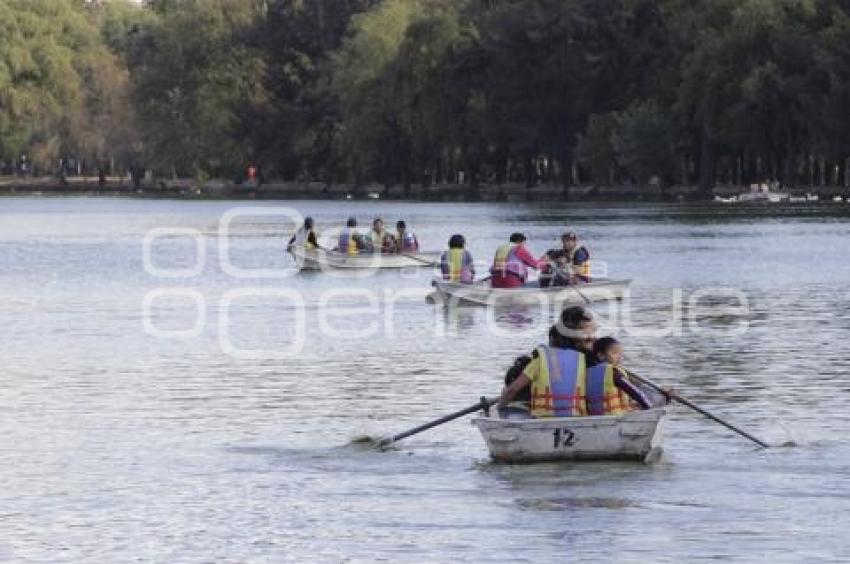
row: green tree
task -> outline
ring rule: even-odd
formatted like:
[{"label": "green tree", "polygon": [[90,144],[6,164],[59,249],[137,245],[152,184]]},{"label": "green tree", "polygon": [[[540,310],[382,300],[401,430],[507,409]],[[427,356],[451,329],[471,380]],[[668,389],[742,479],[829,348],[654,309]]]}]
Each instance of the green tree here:
[{"label": "green tree", "polygon": [[186,0],[155,3],[154,7],[159,18],[141,23],[131,48],[129,60],[133,78],[133,95],[141,135],[148,164],[162,172],[178,175],[233,175],[239,172],[251,154],[250,132],[245,132],[245,116],[268,102],[264,81],[266,65],[263,53],[252,45],[251,38],[257,22],[264,14],[263,3],[238,0]]},{"label": "green tree", "polygon": [[53,170],[58,158],[63,155],[97,160],[123,155],[131,142],[125,135],[131,127],[131,115],[127,93],[127,75],[119,60],[102,44],[94,19],[85,3],[68,0],[9,0],[0,4],[0,159],[10,162],[17,160],[22,153],[29,153],[34,164],[43,171]]},{"label": "green tree", "polygon": [[595,114],[590,116],[586,130],[579,141],[578,148],[579,157],[590,166],[593,182],[597,185],[610,185],[613,181],[613,173],[617,163],[617,151],[614,145],[614,131],[618,124],[617,113]]},{"label": "green tree", "polygon": [[646,186],[653,177],[658,177],[662,187],[669,183],[675,173],[676,165],[676,130],[673,122],[654,100],[634,104],[616,116],[614,128],[611,135],[611,142],[617,156],[617,162],[636,179],[640,186]]}]

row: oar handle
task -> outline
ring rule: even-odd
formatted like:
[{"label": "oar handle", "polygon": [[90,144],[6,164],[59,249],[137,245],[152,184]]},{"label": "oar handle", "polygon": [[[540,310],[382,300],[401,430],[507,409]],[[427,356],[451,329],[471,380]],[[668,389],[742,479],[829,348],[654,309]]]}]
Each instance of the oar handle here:
[{"label": "oar handle", "polygon": [[487,409],[498,402],[498,398],[487,398],[482,396],[478,402],[468,407],[448,415],[387,438],[382,439],[378,444],[380,448],[413,435],[477,411]]},{"label": "oar handle", "polygon": [[[549,260],[549,265],[555,273],[559,274],[569,280],[572,278],[571,274],[569,272],[562,269],[555,263]],[[571,284],[562,287],[571,289],[575,291],[582,299],[587,304],[591,304],[592,302],[586,295],[577,288],[577,284]]]},{"label": "oar handle", "polygon": [[764,448],[769,448],[768,444],[718,417],[674,392],[667,391],[657,384],[645,378],[639,376],[630,371],[629,376],[642,383],[665,395],[681,404],[686,406],[748,439]]}]

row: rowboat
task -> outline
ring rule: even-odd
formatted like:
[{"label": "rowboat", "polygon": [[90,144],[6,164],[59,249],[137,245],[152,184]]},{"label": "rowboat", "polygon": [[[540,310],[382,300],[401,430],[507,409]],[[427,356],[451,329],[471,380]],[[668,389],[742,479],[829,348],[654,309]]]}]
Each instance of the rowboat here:
[{"label": "rowboat", "polygon": [[406,253],[361,253],[354,255],[320,249],[313,249],[309,250],[302,247],[292,245],[288,249],[300,270],[349,269],[398,269],[414,267],[433,267],[439,259],[440,253],[434,252]]},{"label": "rowboat", "polygon": [[634,411],[622,415],[527,419],[503,419],[497,415],[476,417],[472,422],[482,435],[494,460],[501,462],[518,463],[558,461],[630,460],[643,461],[659,455],[663,423],[666,411],[662,406],[648,410]]},{"label": "rowboat", "polygon": [[786,192],[776,192],[764,190],[756,191],[745,192],[737,195],[737,201],[744,203],[764,203],[762,202],[776,203],[788,201],[790,197],[790,193]]},{"label": "rowboat", "polygon": [[576,285],[541,288],[535,281],[518,288],[506,289],[491,288],[489,281],[481,281],[471,284],[436,280],[431,282],[435,289],[428,297],[428,301],[445,305],[513,306],[519,305],[542,306],[580,304],[599,301],[623,299],[630,284],[630,280],[595,279],[591,282]]}]

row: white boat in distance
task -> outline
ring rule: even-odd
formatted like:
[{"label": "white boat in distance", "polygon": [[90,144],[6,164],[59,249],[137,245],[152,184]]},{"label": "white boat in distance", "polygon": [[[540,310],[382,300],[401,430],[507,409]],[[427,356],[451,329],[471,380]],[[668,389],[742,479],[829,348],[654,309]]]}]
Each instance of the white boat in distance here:
[{"label": "white boat in distance", "polygon": [[326,251],[322,249],[308,250],[299,246],[292,245],[287,249],[301,270],[348,269],[398,269],[416,267],[433,267],[439,260],[440,253],[436,252],[404,253],[379,253],[363,252],[356,254],[341,253],[336,251]]},{"label": "white boat in distance", "polygon": [[431,283],[436,290],[428,296],[428,301],[448,306],[468,305],[491,306],[495,307],[524,305],[533,306],[545,306],[581,304],[602,301],[623,299],[632,280],[616,280],[599,278],[587,283],[573,285],[542,288],[535,282],[529,283],[521,287],[509,289],[492,288],[489,281],[485,280],[469,284],[436,280]]},{"label": "white boat in distance", "polygon": [[762,184],[754,184],[750,186],[750,191],[742,193],[737,195],[737,202],[751,203],[764,202],[777,203],[790,200],[791,195],[787,192],[772,191],[768,184],[764,183]]},{"label": "white boat in distance", "polygon": [[558,418],[516,419],[503,419],[495,415],[477,417],[471,422],[479,429],[493,459],[500,462],[521,463],[560,461],[646,460],[659,454],[664,418],[667,411],[662,407],[647,410],[635,411],[615,416],[593,416]]}]

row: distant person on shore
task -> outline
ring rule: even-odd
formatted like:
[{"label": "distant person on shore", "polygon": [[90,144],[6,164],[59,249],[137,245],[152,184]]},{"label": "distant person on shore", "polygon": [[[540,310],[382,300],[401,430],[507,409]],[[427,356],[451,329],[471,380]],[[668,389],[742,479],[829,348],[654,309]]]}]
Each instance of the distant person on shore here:
[{"label": "distant person on shore", "polygon": [[250,163],[246,168],[245,175],[246,181],[250,184],[257,184],[257,174],[258,170],[256,165]]},{"label": "distant person on shore", "polygon": [[465,248],[465,240],[463,236],[459,234],[455,234],[450,239],[448,243],[448,249],[441,256],[440,265],[443,279],[447,281],[470,284],[474,281],[475,273],[473,257]]},{"label": "distant person on shore", "polygon": [[528,276],[528,268],[538,269],[542,263],[536,259],[525,246],[526,236],[521,233],[513,233],[510,237],[509,242],[502,245],[496,251],[490,271],[491,275],[491,287],[496,288],[518,288],[524,285]]},{"label": "distant person on shore", "polygon": [[405,221],[399,220],[396,225],[397,232],[395,238],[397,251],[401,253],[415,253],[419,251],[419,242],[412,230],[408,230]]},{"label": "distant person on shore", "polygon": [[591,268],[590,255],[585,246],[579,244],[577,234],[573,231],[566,231],[561,238],[562,247],[558,249],[550,249],[541,260],[550,263],[543,267],[540,278],[540,287],[563,286],[590,282],[590,272]]},{"label": "distant person on shore", "polygon": [[356,218],[351,217],[347,220],[346,227],[340,233],[338,241],[337,251],[352,255],[358,253],[367,246],[363,236],[359,234],[356,228],[357,224]]},{"label": "distant person on shore", "polygon": [[623,348],[621,343],[612,337],[602,337],[593,343],[592,358],[588,363],[586,390],[587,402],[587,415],[615,415],[638,409],[650,409],[654,403],[652,398],[642,388],[631,381],[622,365],[623,359]]},{"label": "distant person on shore", "polygon": [[298,228],[289,241],[288,247],[301,247],[307,250],[313,250],[321,248],[318,242],[318,237],[314,227],[314,221],[312,217],[306,217],[302,226]]}]

